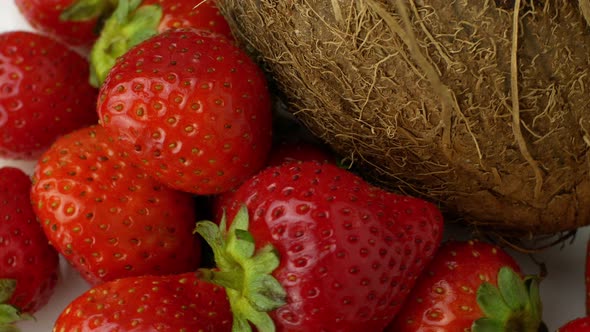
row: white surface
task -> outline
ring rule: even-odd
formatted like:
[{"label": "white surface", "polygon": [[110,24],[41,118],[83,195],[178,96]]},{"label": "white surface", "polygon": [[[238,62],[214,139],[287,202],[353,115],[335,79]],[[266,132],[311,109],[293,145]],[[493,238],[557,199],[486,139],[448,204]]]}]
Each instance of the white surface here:
[{"label": "white surface", "polygon": [[[571,319],[584,315],[585,288],[584,283],[585,249],[585,242],[589,235],[589,229],[585,227],[579,231],[575,242],[561,247],[556,247],[535,256],[537,260],[546,263],[548,275],[541,285],[541,293],[544,303],[544,319],[551,331],[556,329]],[[87,284],[70,268],[62,260],[61,277],[56,292],[47,306],[35,315],[36,321],[23,322],[19,324],[23,332],[51,332],[55,320],[68,303],[88,288]],[[31,30],[16,9],[12,0],[0,0],[2,3],[0,7],[0,32],[15,30]],[[514,254],[527,273],[537,273],[538,269],[529,256],[518,254]],[[32,162],[14,162],[0,159],[0,167],[7,165],[21,167],[30,174],[34,166]]]}]

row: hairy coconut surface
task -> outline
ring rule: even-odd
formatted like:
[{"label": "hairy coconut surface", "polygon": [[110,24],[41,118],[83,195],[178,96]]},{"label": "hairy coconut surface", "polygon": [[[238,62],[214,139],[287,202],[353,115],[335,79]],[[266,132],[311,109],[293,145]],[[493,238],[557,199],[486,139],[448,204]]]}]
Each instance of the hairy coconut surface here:
[{"label": "hairy coconut surface", "polygon": [[531,235],[550,234],[574,229],[590,222],[590,180],[589,176],[590,114],[588,91],[590,87],[590,32],[581,9],[589,1],[555,0],[218,0],[219,7],[233,27],[236,37],[258,56],[275,79],[295,114],[312,132],[365,171],[366,176],[388,188],[437,201],[448,214],[463,217],[467,222],[501,231]]}]

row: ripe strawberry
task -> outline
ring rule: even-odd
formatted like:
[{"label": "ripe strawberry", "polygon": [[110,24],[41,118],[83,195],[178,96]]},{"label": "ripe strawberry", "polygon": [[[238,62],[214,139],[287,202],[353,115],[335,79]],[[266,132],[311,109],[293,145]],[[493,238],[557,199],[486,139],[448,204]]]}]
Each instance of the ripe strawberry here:
[{"label": "ripe strawberry", "polygon": [[46,304],[53,293],[58,277],[58,254],[48,243],[42,229],[36,219],[29,198],[31,183],[29,177],[19,169],[8,167],[0,168],[0,331],[10,331],[10,324],[28,314],[32,314]]},{"label": "ripe strawberry", "polygon": [[581,317],[583,318],[578,318],[571,321],[567,323],[558,329],[557,332],[590,332],[590,317]]},{"label": "ripe strawberry", "polygon": [[224,17],[220,14],[214,0],[146,0],[140,1],[120,0],[116,11],[105,23],[100,36],[91,53],[92,73],[92,82],[94,86],[100,86],[104,81],[109,71],[115,63],[117,58],[127,52],[130,48],[155,35],[170,29],[185,28],[192,28],[220,34],[229,38],[233,38],[228,24]]},{"label": "ripe strawberry", "polygon": [[57,332],[80,331],[174,331],[209,331],[214,332],[231,331],[232,316],[226,294],[223,288],[197,279],[194,273],[164,276],[144,276],[124,278],[102,284],[87,291],[69,304],[57,319],[53,331]]},{"label": "ripe strawberry", "polygon": [[[98,1],[92,0],[14,0],[18,8],[28,22],[37,30],[54,38],[59,40],[68,45],[76,47],[88,47],[94,42],[97,37],[98,25],[100,15],[109,8],[111,0],[102,0]],[[74,12],[68,13],[67,9],[74,6],[85,7],[82,16],[79,12]],[[88,3],[92,3],[93,11],[89,12],[89,8]]]},{"label": "ripe strawberry", "polygon": [[121,152],[101,126],[94,126],[76,131],[61,138],[42,156],[34,172],[31,196],[36,213],[52,245],[93,285],[118,278],[137,275],[178,273],[193,270],[198,266],[200,254],[199,242],[191,232],[196,218],[191,195],[174,191],[158,183],[129,161],[125,152]]},{"label": "ripe strawberry", "polygon": [[522,280],[520,270],[515,260],[498,246],[478,241],[449,241],[442,245],[425,271],[420,277],[399,314],[391,325],[385,331],[398,332],[421,331],[508,331],[537,332],[541,324],[541,307],[537,277],[528,277]]},{"label": "ripe strawberry", "polygon": [[88,63],[79,55],[49,37],[22,31],[0,33],[0,80],[2,84],[0,91],[0,157],[35,159],[44,150],[58,137],[72,130],[98,122],[95,107],[97,91],[87,83],[88,72]]},{"label": "ripe strawberry", "polygon": [[[215,232],[215,224],[208,222],[197,223],[197,230],[213,248],[220,273],[202,271],[204,278],[225,286],[236,318],[252,318],[248,313],[271,309],[270,315],[278,331],[381,331],[397,313],[417,278],[439,245],[443,226],[440,212],[435,206],[420,199],[396,195],[371,186],[355,175],[331,164],[310,162],[284,164],[266,169],[246,182],[235,192],[234,203],[227,207],[227,217],[232,221],[224,241],[225,219],[221,224],[221,234]],[[269,323],[258,314],[252,321],[261,330],[259,322]],[[272,273],[273,279],[263,273]],[[251,256],[256,250],[260,255]]]},{"label": "ripe strawberry", "polygon": [[[274,166],[278,166],[286,162],[293,162],[314,161],[330,163],[335,163],[336,159],[328,150],[318,145],[303,141],[280,141],[272,146],[266,167]],[[214,213],[214,220],[221,220],[223,213],[223,208],[232,202],[237,187],[230,190],[211,197],[210,204],[211,208]]]},{"label": "ripe strawberry", "polygon": [[98,104],[100,122],[118,137],[121,145],[142,167],[147,173],[173,188],[202,195],[214,194],[226,191],[239,184],[264,166],[272,143],[272,116],[270,98],[265,79],[261,71],[245,53],[224,37],[195,30],[169,30],[142,43],[124,55],[110,73],[101,89]]}]

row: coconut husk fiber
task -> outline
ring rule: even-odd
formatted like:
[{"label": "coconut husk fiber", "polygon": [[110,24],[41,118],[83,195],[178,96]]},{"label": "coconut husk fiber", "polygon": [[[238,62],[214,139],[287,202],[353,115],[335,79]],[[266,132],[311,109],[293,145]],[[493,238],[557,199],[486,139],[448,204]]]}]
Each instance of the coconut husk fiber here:
[{"label": "coconut husk fiber", "polygon": [[218,0],[218,6],[231,25],[237,39],[260,60],[275,80],[291,110],[317,137],[326,142],[373,182],[392,190],[423,197],[438,203],[447,215],[458,217],[470,224],[497,231],[527,235],[552,234],[571,230],[590,223],[589,147],[590,143],[590,65],[590,32],[583,11],[590,8],[588,1],[551,0]]}]

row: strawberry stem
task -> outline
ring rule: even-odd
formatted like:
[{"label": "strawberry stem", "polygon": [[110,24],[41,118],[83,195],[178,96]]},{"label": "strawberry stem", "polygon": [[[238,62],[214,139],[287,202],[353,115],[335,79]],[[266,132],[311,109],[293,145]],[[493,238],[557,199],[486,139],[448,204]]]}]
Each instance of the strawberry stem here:
[{"label": "strawberry stem", "polygon": [[160,22],[162,15],[162,8],[158,5],[145,5],[140,7],[142,0],[119,0],[116,8],[112,15],[105,21],[104,26],[98,39],[92,48],[90,56],[91,68],[91,73],[90,82],[93,86],[98,87],[104,82],[108,73],[116,62],[116,59],[124,54],[132,47],[157,34],[157,28]]},{"label": "strawberry stem", "polygon": [[201,279],[225,287],[234,316],[232,332],[247,332],[252,331],[250,323],[254,324],[259,332],[275,332],[275,326],[268,312],[276,309],[285,304],[286,293],[279,281],[272,276],[272,272],[279,266],[280,262],[279,254],[272,245],[267,245],[257,250],[254,239],[249,231],[249,220],[247,208],[242,207],[227,230],[225,215],[222,219],[219,226],[210,221],[204,221],[198,222],[195,228],[195,232],[199,233],[211,247],[215,257],[217,269],[199,269],[197,273]]},{"label": "strawberry stem", "polygon": [[214,271],[210,269],[203,268],[197,271],[197,276],[198,278],[223,287],[229,289],[239,290],[244,280],[243,276],[236,275],[239,271],[234,272]]},{"label": "strawberry stem", "polygon": [[541,318],[542,312],[539,291],[539,279],[535,276],[528,276],[523,279],[513,270],[508,267],[502,267],[498,273],[498,287],[486,282],[480,286],[477,292],[477,301],[485,317],[479,319],[474,322],[471,330],[474,332],[516,331],[529,332],[537,332],[542,325]]}]

